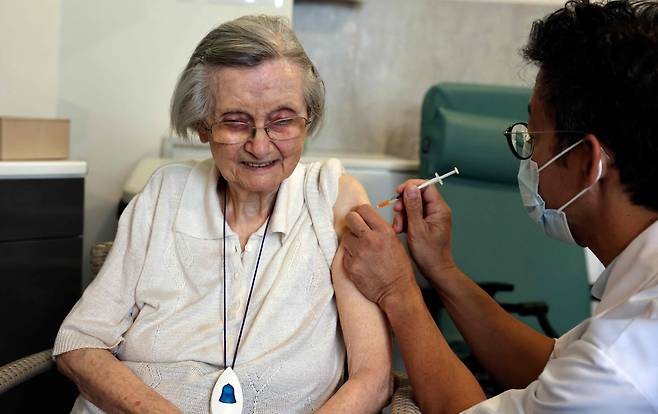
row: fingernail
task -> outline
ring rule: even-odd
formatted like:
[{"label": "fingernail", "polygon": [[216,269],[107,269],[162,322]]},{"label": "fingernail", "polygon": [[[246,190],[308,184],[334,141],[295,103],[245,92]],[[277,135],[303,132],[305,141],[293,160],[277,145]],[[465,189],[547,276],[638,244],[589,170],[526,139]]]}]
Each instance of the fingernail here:
[{"label": "fingernail", "polygon": [[406,194],[408,198],[413,199],[417,198],[419,194],[419,190],[415,187],[410,187],[406,190]]}]

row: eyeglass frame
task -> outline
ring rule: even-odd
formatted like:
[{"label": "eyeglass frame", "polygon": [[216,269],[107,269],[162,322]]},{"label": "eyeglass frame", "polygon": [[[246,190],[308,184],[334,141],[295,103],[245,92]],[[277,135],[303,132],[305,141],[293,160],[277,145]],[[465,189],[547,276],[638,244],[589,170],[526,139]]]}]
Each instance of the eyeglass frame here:
[{"label": "eyeglass frame", "polygon": [[[214,123],[209,126],[204,122],[201,123],[200,127],[204,129],[215,143],[226,145],[236,145],[245,143],[256,136],[257,130],[262,129],[265,131],[266,135],[271,142],[280,142],[291,141],[300,137],[296,137],[283,139],[276,139],[271,137],[270,134],[269,129],[271,125],[277,122],[286,121],[294,119],[304,119],[304,128],[307,128],[312,122],[312,120],[305,117],[296,115],[297,116],[292,116],[278,119],[268,122],[262,127],[257,127],[254,123],[241,121],[225,120],[220,120]],[[240,142],[229,143],[216,141],[212,138],[214,126],[221,123],[226,124],[241,124],[248,125],[251,129],[250,137]]]},{"label": "eyeglass frame", "polygon": [[[568,130],[557,130],[535,131],[529,131],[527,122],[515,122],[504,130],[503,134],[506,138],[509,147],[512,153],[517,159],[522,160],[526,160],[532,157],[534,153],[534,145],[531,141],[535,138],[530,134],[551,133],[561,133],[582,134],[586,134],[582,131]],[[525,127],[527,135],[530,139],[527,141],[531,143],[531,149],[530,153],[527,157],[523,157],[517,153],[512,142],[511,133],[512,135],[512,130],[516,125],[521,125]]]}]

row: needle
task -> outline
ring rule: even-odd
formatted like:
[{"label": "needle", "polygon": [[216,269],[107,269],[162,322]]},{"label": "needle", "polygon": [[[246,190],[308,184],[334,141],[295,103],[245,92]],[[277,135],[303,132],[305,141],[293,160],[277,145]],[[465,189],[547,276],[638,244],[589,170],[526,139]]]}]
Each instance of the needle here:
[{"label": "needle", "polygon": [[[438,182],[441,185],[443,185],[443,180],[446,178],[455,174],[459,174],[459,170],[455,166],[453,170],[440,176],[435,172],[435,177],[424,182],[417,186],[418,189],[421,190],[428,186]],[[382,208],[388,205],[393,203],[399,199],[403,196],[399,193],[398,195],[388,200],[380,202],[377,206],[378,208]]]}]

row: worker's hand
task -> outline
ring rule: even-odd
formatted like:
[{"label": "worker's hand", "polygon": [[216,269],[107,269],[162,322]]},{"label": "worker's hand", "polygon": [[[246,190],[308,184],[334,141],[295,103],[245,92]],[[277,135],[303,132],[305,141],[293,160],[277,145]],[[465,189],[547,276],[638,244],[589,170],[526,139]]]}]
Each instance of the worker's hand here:
[{"label": "worker's hand", "polygon": [[452,217],[450,208],[434,186],[430,186],[421,191],[416,188],[424,180],[412,179],[398,186],[396,191],[404,196],[394,205],[394,212],[393,229],[398,233],[406,231],[409,250],[422,273],[427,277],[438,276],[446,270],[454,268],[455,266],[451,251],[451,235]]},{"label": "worker's hand", "polygon": [[370,205],[362,205],[357,207],[346,216],[346,222],[350,231],[343,236],[341,246],[345,251],[343,263],[347,273],[357,287],[365,297],[381,306],[386,298],[396,294],[405,294],[409,288],[416,288],[415,277],[410,260],[392,228]]}]

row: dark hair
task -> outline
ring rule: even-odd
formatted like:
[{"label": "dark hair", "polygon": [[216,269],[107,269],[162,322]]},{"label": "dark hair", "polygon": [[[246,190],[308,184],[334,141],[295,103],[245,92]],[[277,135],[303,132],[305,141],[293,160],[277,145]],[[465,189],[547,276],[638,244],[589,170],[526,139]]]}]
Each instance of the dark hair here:
[{"label": "dark hair", "polygon": [[[654,1],[610,1],[606,3],[592,3],[587,0],[568,1],[564,7],[533,24],[528,43],[522,51],[524,58],[540,67],[541,98],[554,120],[557,130],[580,131],[596,135],[618,168],[621,181],[634,204],[658,211],[658,192],[655,185],[658,180],[658,3]],[[561,136],[561,148],[579,138]]]}]

